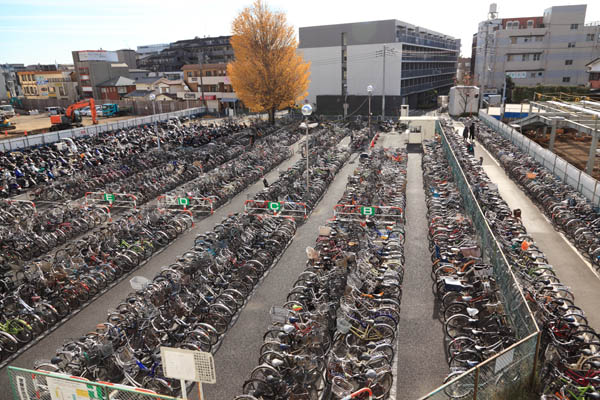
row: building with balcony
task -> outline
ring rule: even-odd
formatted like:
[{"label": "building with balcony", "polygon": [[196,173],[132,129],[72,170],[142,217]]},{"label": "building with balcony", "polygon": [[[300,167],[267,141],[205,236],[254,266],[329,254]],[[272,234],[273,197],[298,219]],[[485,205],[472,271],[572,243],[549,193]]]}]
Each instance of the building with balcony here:
[{"label": "building with balcony", "polygon": [[578,86],[587,84],[586,64],[600,56],[600,23],[585,23],[587,5],[572,5],[547,8],[541,16],[510,18],[496,18],[480,22],[476,39],[476,46],[474,62],[474,82],[490,90],[500,92],[504,83],[505,75],[509,75],[517,86],[551,85],[556,86]]},{"label": "building with balcony", "polygon": [[[401,21],[387,20],[307,27],[299,28],[299,52],[306,61],[311,61],[308,102],[317,103],[320,96],[324,106],[326,100],[336,102],[335,106],[320,107],[322,112],[341,112],[342,103],[353,103],[348,98],[368,96],[367,89],[368,85],[373,85],[374,113],[379,113],[381,108],[381,96],[385,95],[385,115],[399,115],[400,104],[410,104],[415,108],[425,97],[448,92],[454,83],[457,67],[457,60],[460,48],[460,40],[449,36]],[[354,111],[351,104],[349,112]]]},{"label": "building with balcony", "polygon": [[17,72],[18,79],[24,95],[26,99],[52,99],[67,100],[71,102],[76,101],[78,97],[77,88],[77,82],[73,76],[73,72],[65,71],[45,71],[23,70]]},{"label": "building with balcony", "polygon": [[471,85],[471,58],[463,57],[459,57],[458,60],[457,74],[456,79],[458,84],[463,85]]},{"label": "building with balcony", "polygon": [[191,64],[200,62],[205,63],[226,63],[233,60],[233,50],[230,44],[230,36],[197,38],[186,40],[181,40],[176,42],[170,43],[168,47],[155,54],[142,58],[138,60],[138,67],[150,70],[155,72],[178,71],[186,64]]},{"label": "building with balcony", "polygon": [[185,82],[190,87],[191,93],[184,95],[183,99],[189,99],[202,100],[202,94],[204,94],[204,100],[206,100],[208,109],[220,112],[227,112],[226,109],[235,109],[241,107],[236,94],[227,75],[227,65],[224,63],[211,63],[207,64],[189,64],[182,67]]}]

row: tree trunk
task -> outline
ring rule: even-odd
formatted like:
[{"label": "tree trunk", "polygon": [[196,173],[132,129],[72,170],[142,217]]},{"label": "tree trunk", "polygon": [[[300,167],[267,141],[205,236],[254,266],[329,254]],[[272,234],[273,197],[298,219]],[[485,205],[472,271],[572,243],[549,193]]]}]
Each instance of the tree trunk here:
[{"label": "tree trunk", "polygon": [[275,124],[275,113],[276,109],[275,108],[271,108],[268,112],[269,122],[272,126],[273,125]]}]

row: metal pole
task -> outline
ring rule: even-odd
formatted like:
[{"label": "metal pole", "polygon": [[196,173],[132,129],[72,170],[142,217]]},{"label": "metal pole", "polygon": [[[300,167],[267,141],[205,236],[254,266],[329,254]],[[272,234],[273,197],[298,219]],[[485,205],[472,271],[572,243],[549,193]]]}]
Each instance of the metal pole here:
[{"label": "metal pole", "polygon": [[550,151],[554,152],[554,144],[556,136],[557,124],[557,120],[555,119],[553,119],[552,123],[552,127],[549,145],[548,147]]},{"label": "metal pole", "polygon": [[475,373],[474,381],[474,385],[473,400],[476,400],[477,398],[478,389],[479,379],[479,369],[477,366]]},{"label": "metal pole", "polygon": [[308,200],[310,179],[309,170],[309,133],[308,118],[305,119],[306,131],[306,172],[307,176],[306,181],[307,186],[306,197]]},{"label": "metal pole", "polygon": [[484,46],[483,63],[483,67],[482,80],[480,83],[481,90],[479,94],[479,109],[481,109],[483,101],[483,94],[485,86],[485,80],[487,69],[487,50],[488,32],[489,28],[488,25],[488,21],[486,21],[484,25],[485,27],[485,37]]},{"label": "metal pole", "polygon": [[593,205],[595,202],[596,189],[597,189],[598,182],[599,181],[595,180],[595,184],[593,192],[592,200],[591,201]]},{"label": "metal pole", "polygon": [[[157,121],[155,119],[154,124],[154,129],[157,139],[157,147],[160,151],[160,137],[158,133],[157,125]],[[152,101],[153,107],[153,117],[152,117],[154,120],[155,108],[155,102],[154,100]]]},{"label": "metal pole", "polygon": [[369,93],[368,96],[369,96],[368,99],[368,119],[369,135],[373,134],[372,133],[371,128],[371,93]]},{"label": "metal pole", "polygon": [[533,388],[535,384],[535,375],[537,368],[539,356],[540,347],[541,343],[541,332],[538,332],[536,343],[536,347],[533,366],[531,376],[530,386]]},{"label": "metal pole", "polygon": [[385,121],[385,74],[386,54],[386,45],[383,45],[383,74],[382,95],[382,117]]},{"label": "metal pole", "polygon": [[506,75],[505,73],[504,80],[502,98],[502,102],[501,115],[500,120],[502,121],[504,117],[505,112],[506,92]]},{"label": "metal pole", "polygon": [[579,192],[579,185],[582,172],[580,169],[579,172],[577,184],[577,189]]},{"label": "metal pole", "polygon": [[596,115],[595,117],[594,130],[592,134],[592,140],[590,148],[588,160],[586,168],[586,171],[588,175],[592,176],[595,164],[596,152],[598,141],[598,130],[597,132],[598,124],[598,116]]}]

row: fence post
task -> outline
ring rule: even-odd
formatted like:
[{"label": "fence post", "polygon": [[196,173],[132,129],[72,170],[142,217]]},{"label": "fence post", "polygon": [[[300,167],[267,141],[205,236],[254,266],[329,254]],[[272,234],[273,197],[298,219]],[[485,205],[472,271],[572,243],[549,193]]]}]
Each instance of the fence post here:
[{"label": "fence post", "polygon": [[538,361],[541,342],[541,332],[538,332],[536,343],[536,347],[534,361],[531,376],[530,389],[534,389],[535,382],[535,378],[537,367]]},{"label": "fence post", "polygon": [[473,400],[476,400],[477,398],[478,391],[479,377],[479,367],[477,367],[475,372],[474,385]]},{"label": "fence post", "polygon": [[577,184],[577,191],[579,191],[579,185],[582,172],[580,169],[579,172]]},{"label": "fence post", "polygon": [[553,153],[555,156],[553,166],[552,172],[555,176],[555,168],[557,159],[557,155],[554,153]]},{"label": "fence post", "polygon": [[595,182],[593,193],[592,199],[591,201],[593,205],[595,201],[595,199],[596,191],[598,183],[598,182],[596,179]]}]

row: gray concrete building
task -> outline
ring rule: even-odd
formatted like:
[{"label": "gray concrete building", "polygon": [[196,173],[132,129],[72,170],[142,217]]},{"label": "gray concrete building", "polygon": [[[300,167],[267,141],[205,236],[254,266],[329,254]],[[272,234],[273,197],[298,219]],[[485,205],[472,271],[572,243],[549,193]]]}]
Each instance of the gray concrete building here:
[{"label": "gray concrete building", "polygon": [[475,83],[498,93],[502,90],[505,75],[509,75],[517,86],[555,85],[560,86],[584,86],[588,80],[585,65],[600,55],[600,22],[585,22],[587,5],[553,6],[545,10],[542,16],[509,18],[493,18],[479,23],[478,31],[475,41],[474,75]]},{"label": "gray concrete building", "polygon": [[[340,104],[351,103],[346,99],[351,96],[368,96],[367,87],[373,85],[372,95],[377,98],[374,113],[381,110],[381,97],[385,95],[385,109],[387,115],[399,115],[400,104],[411,104],[414,108],[425,95],[430,96],[447,92],[454,83],[457,67],[457,59],[460,48],[460,40],[452,37],[398,20],[386,20],[308,27],[299,27],[299,46],[298,51],[306,61],[311,61],[308,102],[317,103],[317,97],[334,96],[329,98]],[[351,104],[348,111],[353,112]]]},{"label": "gray concrete building", "polygon": [[72,51],[74,66],[77,78],[79,93],[81,97],[86,98],[93,97],[100,100],[101,96],[100,88],[96,85],[121,76],[131,78],[129,70],[135,68],[135,51],[130,50],[107,51],[103,50]]}]

